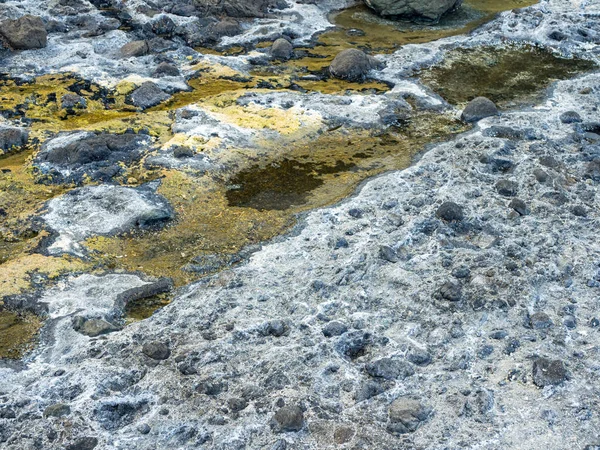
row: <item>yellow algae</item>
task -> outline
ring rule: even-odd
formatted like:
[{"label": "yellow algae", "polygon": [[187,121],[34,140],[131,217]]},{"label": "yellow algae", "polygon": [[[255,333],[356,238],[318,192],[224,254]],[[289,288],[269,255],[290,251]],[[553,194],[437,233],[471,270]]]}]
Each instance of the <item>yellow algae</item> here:
[{"label": "yellow algae", "polygon": [[135,233],[123,236],[90,238],[84,243],[99,258],[110,258],[114,267],[129,270],[140,270],[151,275],[172,277],[178,286],[197,280],[202,275],[182,270],[196,256],[207,254],[229,255],[238,252],[244,247],[264,241],[284,232],[292,226],[298,213],[338,201],[350,194],[361,180],[386,170],[403,168],[409,165],[412,157],[427,144],[465,130],[464,126],[448,116],[437,114],[425,114],[414,119],[404,128],[376,135],[366,131],[349,134],[343,129],[329,132],[313,140],[301,139],[282,146],[280,142],[264,142],[259,152],[248,149],[241,149],[227,156],[234,162],[232,172],[195,177],[177,171],[165,170],[159,192],[171,202],[177,214],[175,222],[163,230]]},{"label": "yellow algae", "polygon": [[22,293],[31,288],[31,275],[35,274],[47,278],[49,281],[69,272],[78,271],[91,268],[90,264],[69,256],[55,257],[38,254],[28,254],[4,263],[0,265],[3,276],[0,282],[0,298],[11,295]]},{"label": "yellow algae", "polygon": [[0,359],[19,359],[28,351],[34,347],[36,337],[42,325],[41,321],[36,315],[23,313],[19,314],[13,312],[0,310]]}]

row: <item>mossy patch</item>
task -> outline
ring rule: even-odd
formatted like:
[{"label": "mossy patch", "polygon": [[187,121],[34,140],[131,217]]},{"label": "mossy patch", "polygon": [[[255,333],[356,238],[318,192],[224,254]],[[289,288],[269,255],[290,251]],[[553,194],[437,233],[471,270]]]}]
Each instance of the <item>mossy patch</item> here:
[{"label": "mossy patch", "polygon": [[41,327],[42,323],[38,317],[31,314],[18,314],[13,312],[0,310],[0,359],[18,359],[33,348],[35,344],[36,337]]},{"label": "mossy patch", "polygon": [[443,63],[430,69],[423,71],[420,75],[422,82],[430,87],[450,103],[456,105],[463,105],[475,97],[485,96],[504,108],[535,102],[549,85],[554,81],[571,78],[576,75],[597,68],[593,62],[581,59],[568,59],[560,57],[544,49],[531,46],[515,46],[501,48],[491,47],[483,47],[471,49],[457,49],[450,52],[446,57]]}]

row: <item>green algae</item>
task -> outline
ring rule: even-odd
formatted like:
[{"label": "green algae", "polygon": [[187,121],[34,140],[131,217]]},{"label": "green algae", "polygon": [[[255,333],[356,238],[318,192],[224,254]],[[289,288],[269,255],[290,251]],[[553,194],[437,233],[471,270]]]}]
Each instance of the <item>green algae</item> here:
[{"label": "green algae", "polygon": [[490,47],[482,47],[470,49],[457,49],[449,52],[443,62],[439,65],[423,71],[419,76],[422,81],[450,103],[456,105],[463,105],[474,98],[480,96],[487,97],[504,108],[513,107],[519,104],[534,103],[539,99],[545,89],[554,81],[566,79],[597,68],[593,62],[577,58],[569,59],[563,58],[541,48],[530,46],[509,46],[504,48]]},{"label": "green algae", "polygon": [[166,306],[171,302],[172,298],[170,294],[166,293],[131,301],[126,305],[125,312],[126,322],[130,323],[143,320],[149,318],[158,310]]}]

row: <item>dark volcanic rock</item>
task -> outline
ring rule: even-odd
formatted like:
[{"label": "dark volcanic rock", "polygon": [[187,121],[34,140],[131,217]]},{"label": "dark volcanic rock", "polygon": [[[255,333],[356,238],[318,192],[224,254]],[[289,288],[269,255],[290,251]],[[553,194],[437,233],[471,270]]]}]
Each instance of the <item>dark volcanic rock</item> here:
[{"label": "dark volcanic rock", "polygon": [[575,123],[579,123],[583,121],[581,117],[577,112],[573,111],[568,111],[561,114],[560,117],[561,122],[567,124]]},{"label": "dark volcanic rock", "polygon": [[81,437],[76,439],[70,444],[66,445],[65,450],[91,450],[95,449],[98,444],[98,439],[94,437]]},{"label": "dark volcanic rock", "polygon": [[7,20],[0,23],[0,34],[8,43],[13,49],[20,50],[38,49],[46,47],[47,41],[47,32],[43,22],[40,17],[30,15],[26,15],[14,20]]},{"label": "dark volcanic rock", "polygon": [[393,402],[389,407],[388,412],[389,418],[388,431],[395,434],[402,434],[414,432],[421,424],[427,420],[431,413],[431,409],[426,407],[416,400],[404,397],[400,397]]},{"label": "dark volcanic rock", "polygon": [[366,372],[371,376],[375,378],[382,378],[388,380],[404,379],[414,374],[414,370],[410,363],[402,360],[389,358],[382,358],[368,363],[365,367]]},{"label": "dark volcanic rock", "polygon": [[170,95],[164,92],[153,82],[144,82],[141,86],[131,93],[128,99],[129,103],[143,110],[159,104],[169,99]]},{"label": "dark volcanic rock", "polygon": [[464,217],[463,208],[457,204],[453,202],[445,202],[437,209],[436,214],[437,217],[449,222],[456,221],[461,221]]},{"label": "dark volcanic rock", "polygon": [[50,173],[55,181],[79,182],[84,173],[89,174],[92,179],[109,179],[121,172],[118,163],[128,164],[138,160],[142,156],[142,152],[151,140],[148,136],[131,133],[118,134],[102,133],[71,133],[60,135],[46,142],[37,157],[35,163],[43,173]]},{"label": "dark volcanic rock", "polygon": [[296,432],[301,430],[304,425],[304,414],[301,408],[295,405],[288,405],[281,408],[275,413],[271,421],[271,426],[275,432]]},{"label": "dark volcanic rock", "polygon": [[533,379],[535,386],[542,387],[550,385],[557,385],[562,383],[568,379],[568,376],[566,368],[563,362],[559,360],[553,360],[546,358],[537,358],[533,364]]},{"label": "dark volcanic rock", "polygon": [[460,6],[463,0],[423,0],[419,1],[401,0],[365,0],[365,3],[379,14],[383,16],[402,16],[411,18],[428,19],[426,20],[437,21],[443,15],[449,11]]},{"label": "dark volcanic rock", "polygon": [[461,116],[462,120],[469,123],[476,122],[484,118],[492,116],[498,115],[498,110],[495,104],[490,100],[484,97],[477,97],[468,103],[463,111]]},{"label": "dark volcanic rock", "polygon": [[155,360],[165,360],[169,358],[171,352],[167,344],[159,342],[150,342],[143,345],[142,352],[147,356]]}]

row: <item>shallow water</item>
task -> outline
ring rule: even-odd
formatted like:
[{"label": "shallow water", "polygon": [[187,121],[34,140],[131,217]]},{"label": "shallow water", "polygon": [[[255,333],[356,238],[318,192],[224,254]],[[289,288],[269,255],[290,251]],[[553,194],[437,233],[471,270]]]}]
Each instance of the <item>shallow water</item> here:
[{"label": "shallow water", "polygon": [[451,104],[460,106],[479,96],[486,97],[505,108],[538,101],[543,92],[552,82],[565,79],[596,68],[595,64],[587,60],[561,58],[548,51],[536,47],[526,46],[511,46],[504,48],[489,47],[470,49],[456,49],[449,53],[442,64],[423,71],[420,75],[421,80]]}]

